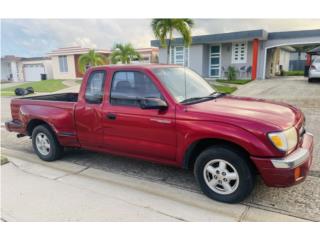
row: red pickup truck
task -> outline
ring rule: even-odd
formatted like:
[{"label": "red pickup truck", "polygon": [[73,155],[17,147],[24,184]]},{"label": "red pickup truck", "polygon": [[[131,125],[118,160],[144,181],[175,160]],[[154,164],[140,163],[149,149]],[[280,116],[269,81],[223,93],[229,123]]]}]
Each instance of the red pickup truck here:
[{"label": "red pickup truck", "polygon": [[52,161],[61,157],[64,147],[79,147],[95,151],[122,155],[193,170],[196,178],[203,192],[209,197],[216,200],[230,203],[242,201],[253,189],[256,175],[260,174],[266,185],[276,187],[286,187],[303,181],[306,177],[312,161],[313,135],[306,132],[304,126],[305,118],[300,110],[290,105],[257,99],[239,97],[223,94],[216,91],[202,78],[190,69],[173,65],[112,65],[90,68],[84,77],[80,92],[28,97],[13,99],[11,103],[12,121],[6,122],[7,129],[18,133],[18,137],[31,136],[34,150],[42,160]]}]

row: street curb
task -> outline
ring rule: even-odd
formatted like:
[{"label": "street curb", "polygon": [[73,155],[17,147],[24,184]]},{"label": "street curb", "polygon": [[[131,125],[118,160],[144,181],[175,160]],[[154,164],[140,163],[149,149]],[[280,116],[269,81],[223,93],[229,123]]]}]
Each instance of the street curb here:
[{"label": "street curb", "polygon": [[[297,218],[252,207],[249,207],[242,204],[225,204],[211,200],[201,194],[173,187],[169,185],[152,182],[141,179],[113,173],[91,168],[87,168],[77,172],[70,172],[62,170],[57,170],[54,168],[37,163],[22,160],[8,156],[9,161],[21,170],[38,176],[45,177],[52,180],[57,180],[76,187],[93,191],[103,194],[103,182],[108,182],[108,184],[120,185],[160,197],[169,200],[217,214],[217,219],[221,219],[235,221],[306,221],[303,219]],[[91,187],[95,185],[95,189]]]}]

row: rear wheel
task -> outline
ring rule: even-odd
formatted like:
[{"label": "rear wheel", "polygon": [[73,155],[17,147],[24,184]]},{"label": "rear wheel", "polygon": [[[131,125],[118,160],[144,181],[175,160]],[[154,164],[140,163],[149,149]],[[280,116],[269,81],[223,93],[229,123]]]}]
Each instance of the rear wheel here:
[{"label": "rear wheel", "polygon": [[45,125],[40,125],[36,127],[35,127],[32,133],[32,142],[34,151],[35,151],[39,158],[45,161],[53,161],[58,159],[62,156],[63,150],[63,148],[59,143],[56,138],[56,137],[49,127]]},{"label": "rear wheel", "polygon": [[210,198],[218,201],[230,203],[236,203],[245,199],[251,192],[254,186],[255,180],[255,175],[252,167],[244,154],[228,146],[213,146],[203,151],[196,160],[195,168],[194,169],[196,178],[203,192]]}]

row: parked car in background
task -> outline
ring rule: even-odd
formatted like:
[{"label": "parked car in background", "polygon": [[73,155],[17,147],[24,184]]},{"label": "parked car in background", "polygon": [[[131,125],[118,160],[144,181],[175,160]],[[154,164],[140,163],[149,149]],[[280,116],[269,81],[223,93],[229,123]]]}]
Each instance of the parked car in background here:
[{"label": "parked car in background", "polygon": [[320,57],[318,57],[314,59],[309,69],[309,82],[310,82],[315,79],[320,79]]},{"label": "parked car in background", "polygon": [[242,201],[250,194],[254,186],[256,174],[260,174],[266,185],[276,187],[287,187],[301,182],[306,178],[312,161],[313,135],[306,132],[304,126],[305,118],[301,111],[291,105],[258,99],[237,97],[223,94],[216,91],[199,75],[187,68],[176,65],[156,65],[122,65],[94,67],[89,69],[85,75],[79,93],[68,93],[20,98],[11,100],[12,121],[6,122],[7,129],[18,133],[18,137],[31,136],[35,153],[44,161],[52,161],[61,157],[64,147],[79,147],[90,150],[127,156],[193,170],[196,178],[203,192],[209,197],[219,201],[231,203]]}]

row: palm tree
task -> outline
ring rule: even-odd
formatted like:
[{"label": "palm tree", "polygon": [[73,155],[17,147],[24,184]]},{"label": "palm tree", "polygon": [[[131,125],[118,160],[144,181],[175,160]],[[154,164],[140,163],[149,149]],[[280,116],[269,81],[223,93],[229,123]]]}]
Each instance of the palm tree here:
[{"label": "palm tree", "polygon": [[95,52],[95,50],[88,50],[90,51],[86,54],[84,54],[79,57],[78,62],[79,69],[81,73],[85,73],[87,69],[87,67],[103,65],[108,63],[108,62],[107,58],[103,55]]},{"label": "palm tree", "polygon": [[131,61],[135,59],[136,59],[140,60],[141,58],[140,54],[138,53],[130,43],[124,44],[119,44],[119,43],[114,46],[110,57],[113,64],[120,62],[124,64],[130,64]]},{"label": "palm tree", "polygon": [[185,47],[186,47],[190,46],[192,42],[191,29],[193,27],[194,23],[192,19],[186,19],[153,19],[151,23],[151,26],[155,36],[158,40],[160,40],[161,47],[167,47],[167,63],[169,63],[170,56],[170,52],[171,44],[173,40],[173,32],[174,30],[181,34],[184,42]]}]

